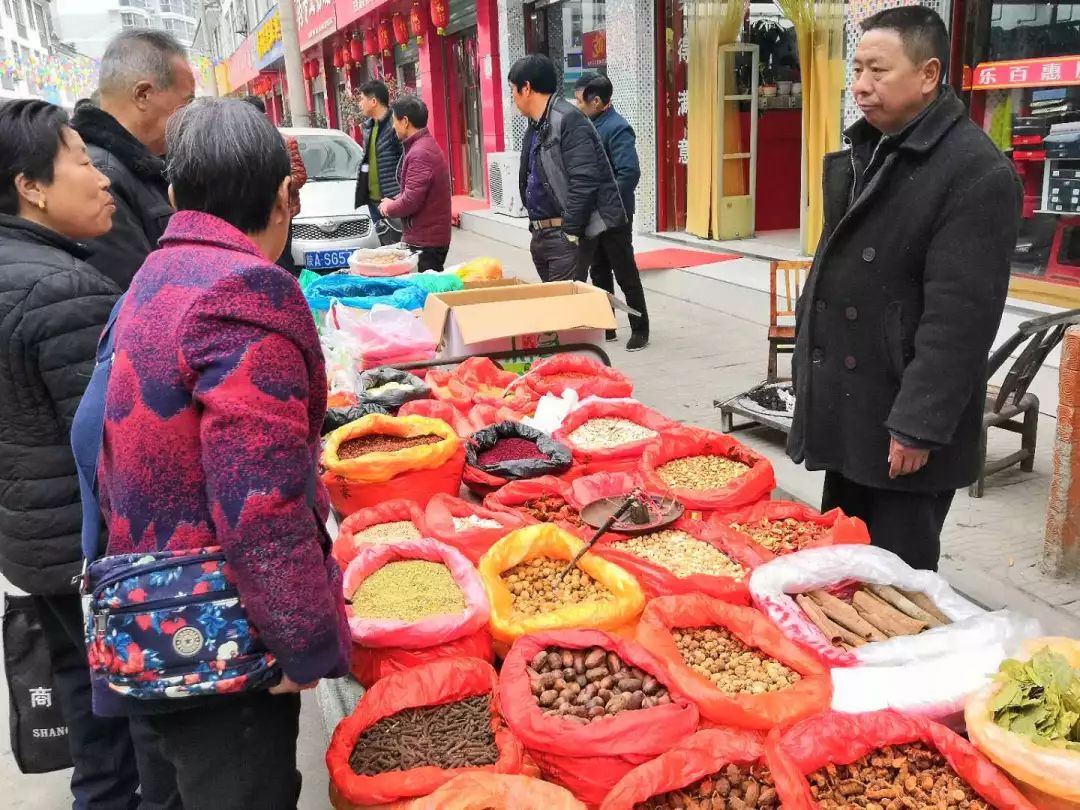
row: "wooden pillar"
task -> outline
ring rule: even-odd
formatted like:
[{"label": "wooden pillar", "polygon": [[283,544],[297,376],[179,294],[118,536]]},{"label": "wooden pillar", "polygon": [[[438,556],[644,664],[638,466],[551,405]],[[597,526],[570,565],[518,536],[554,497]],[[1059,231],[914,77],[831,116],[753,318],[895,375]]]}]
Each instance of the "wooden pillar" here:
[{"label": "wooden pillar", "polygon": [[1042,565],[1046,572],[1060,576],[1080,574],[1080,327],[1069,327],[1062,343],[1059,373],[1059,400],[1051,481]]}]

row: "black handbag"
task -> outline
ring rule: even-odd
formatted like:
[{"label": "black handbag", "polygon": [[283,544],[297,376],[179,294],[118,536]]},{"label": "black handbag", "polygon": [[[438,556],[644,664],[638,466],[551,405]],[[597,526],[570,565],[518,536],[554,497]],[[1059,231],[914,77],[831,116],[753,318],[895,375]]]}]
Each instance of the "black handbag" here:
[{"label": "black handbag", "polygon": [[69,748],[68,729],[53,687],[51,660],[44,632],[33,597],[5,594],[3,620],[4,669],[9,693],[10,744],[15,761],[23,774],[45,773],[70,768],[73,764]]}]

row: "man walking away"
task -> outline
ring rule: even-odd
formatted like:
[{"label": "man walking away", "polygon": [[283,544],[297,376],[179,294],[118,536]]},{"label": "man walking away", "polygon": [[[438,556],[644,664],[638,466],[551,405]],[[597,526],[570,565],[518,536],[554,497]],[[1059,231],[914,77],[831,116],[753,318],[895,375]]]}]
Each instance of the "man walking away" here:
[{"label": "man walking away", "polygon": [[[648,341],[649,327],[645,297],[633,251],[625,251],[626,244],[632,246],[632,226],[635,207],[635,190],[641,177],[634,130],[612,105],[613,87],[608,77],[587,72],[575,83],[575,95],[578,107],[592,122],[600,138],[612,168],[628,221],[623,235],[622,228],[614,228],[597,237],[591,267],[586,267],[579,279],[585,280],[585,272],[589,274],[594,285],[610,293],[614,293],[614,281],[618,281],[627,305],[639,311],[641,316],[630,316],[632,333]],[[608,341],[616,340],[616,330],[607,330]]]},{"label": "man walking away", "polygon": [[426,105],[414,96],[405,96],[392,104],[393,128],[403,147],[403,156],[396,176],[401,193],[393,199],[385,198],[378,208],[383,217],[401,218],[403,222],[403,245],[419,254],[418,272],[443,270],[451,239],[451,191],[448,165],[436,141],[427,129],[428,113]]},{"label": "man walking away", "polygon": [[396,172],[402,153],[401,141],[396,137],[389,107],[389,90],[382,81],[369,81],[361,87],[360,108],[365,117],[362,128],[364,154],[359,171],[355,200],[355,208],[367,205],[382,246],[399,242],[403,233],[399,222],[383,219],[379,211],[379,206],[383,199],[397,196],[399,188]]},{"label": "man walking away", "polygon": [[950,43],[944,24],[936,12],[919,6],[883,11],[862,22],[863,36],[854,57],[853,94],[865,117],[846,132],[850,149],[824,158],[825,224],[814,265],[798,307],[794,376],[797,403],[787,451],[795,462],[826,472],[822,509],[837,507],[868,522],[873,544],[894,551],[915,568],[936,569],[940,552],[940,533],[956,489],[970,484],[977,477],[988,355],[1002,315],[1018,227],[1022,189],[1010,163],[968,116],[962,102],[942,80]]},{"label": "man walking away", "polygon": [[88,262],[125,290],[149,253],[155,249],[173,211],[167,196],[168,184],[165,173],[165,125],[174,112],[194,99],[195,81],[183,47],[167,32],[147,30],[127,30],[114,37],[106,49],[100,65],[99,107],[86,102],[77,108],[72,124],[86,143],[94,165],[110,179],[116,210],[110,232],[87,243],[92,252]]}]

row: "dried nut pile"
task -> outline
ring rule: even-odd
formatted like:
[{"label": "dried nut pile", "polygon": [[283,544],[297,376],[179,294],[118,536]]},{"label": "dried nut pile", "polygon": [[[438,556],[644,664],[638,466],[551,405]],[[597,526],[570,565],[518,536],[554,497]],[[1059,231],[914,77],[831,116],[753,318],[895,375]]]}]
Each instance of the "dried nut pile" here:
[{"label": "dried nut pile", "polygon": [[800,550],[828,533],[829,527],[810,521],[802,521],[792,518],[773,520],[763,517],[760,521],[752,523],[731,523],[730,527],[749,536],[757,543],[777,554],[784,554]]},{"label": "dried nut pile", "polygon": [[337,455],[340,460],[348,460],[372,453],[380,452],[384,453],[400,451],[412,447],[443,442],[445,437],[433,434],[426,434],[409,437],[374,433],[364,435],[344,441],[339,445]]},{"label": "dried nut pile", "polygon": [[429,616],[460,613],[465,610],[464,595],[445,564],[423,560],[408,560],[387,563],[364,580],[352,596],[352,604],[355,615],[362,618],[391,619],[412,622]]},{"label": "dried nut pile", "polygon": [[696,575],[703,575],[729,577],[740,581],[748,575],[747,569],[710,544],[681,530],[662,530],[611,543],[611,548],[627,552],[664,568],[680,578]]},{"label": "dried nut pile", "polygon": [[505,571],[501,577],[511,594],[513,611],[520,616],[530,616],[549,612],[566,606],[588,602],[602,602],[614,599],[614,593],[579,568],[574,568],[556,585],[556,578],[569,561],[539,558],[523,562]]},{"label": "dried nut pile", "polygon": [[750,766],[729,764],[726,768],[708,777],[681,789],[654,796],[645,802],[636,804],[633,810],[755,810],[771,810],[778,808],[780,804],[770,771],[762,765],[757,764]]},{"label": "dried nut pile", "polygon": [[656,473],[667,486],[695,490],[703,490],[721,488],[736,478],[750,470],[750,465],[720,455],[698,455],[674,459],[657,468]]},{"label": "dried nut pile", "polygon": [[358,543],[367,543],[372,544],[387,543],[420,538],[422,534],[411,521],[390,521],[373,525],[353,535],[353,542]]},{"label": "dried nut pile", "polygon": [[487,518],[482,518],[476,515],[470,515],[463,517],[452,517],[455,530],[459,531],[473,529],[501,528],[502,524],[495,520]]},{"label": "dried nut pile", "polygon": [[745,644],[722,627],[674,629],[672,634],[677,648],[687,666],[711,681],[721,691],[731,694],[761,694],[783,690],[801,681],[801,675],[778,661]]},{"label": "dried nut pile", "polygon": [[584,525],[579,512],[562,497],[554,495],[544,495],[525,502],[518,508],[541,522],[564,522],[576,527],[580,527]]},{"label": "dried nut pile", "polygon": [[670,703],[671,698],[667,690],[658,680],[639,668],[628,665],[615,653],[595,646],[587,650],[552,648],[539,652],[530,662],[528,673],[532,691],[545,715],[562,717],[584,725],[599,719],[629,710],[645,709]]},{"label": "dried nut pile", "polygon": [[491,695],[487,694],[436,706],[407,709],[380,720],[361,734],[348,763],[357,775],[367,776],[428,766],[447,769],[492,765],[498,761],[499,754],[492,725]]},{"label": "dried nut pile", "polygon": [[951,622],[925,594],[902,591],[889,586],[866,584],[856,587],[848,602],[825,590],[817,590],[797,595],[794,599],[810,621],[829,638],[830,642],[841,649],[850,650],[870,642],[883,641],[891,637],[915,635],[926,629],[945,625]]},{"label": "dried nut pile", "polygon": [[808,776],[812,795],[823,810],[850,810],[854,808],[869,808],[873,810],[903,810],[907,808],[962,808],[966,810],[990,810],[991,806],[984,800],[953,770],[939,753],[928,748],[922,742],[884,747],[848,765],[828,765]]},{"label": "dried nut pile", "polygon": [[649,439],[658,435],[656,431],[644,427],[626,419],[618,418],[595,418],[587,421],[570,433],[568,438],[575,447],[582,450],[593,450],[614,448],[627,443]]},{"label": "dried nut pile", "polygon": [[396,381],[391,381],[381,385],[367,389],[365,393],[369,394],[376,395],[396,390],[412,390],[412,386],[407,385]]}]

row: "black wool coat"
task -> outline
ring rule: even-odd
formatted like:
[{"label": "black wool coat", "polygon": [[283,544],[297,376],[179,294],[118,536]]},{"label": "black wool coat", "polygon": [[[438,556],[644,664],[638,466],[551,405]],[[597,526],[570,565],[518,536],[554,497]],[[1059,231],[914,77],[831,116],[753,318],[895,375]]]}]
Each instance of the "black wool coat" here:
[{"label": "black wool coat", "polygon": [[[883,150],[856,200],[854,154],[869,155],[880,135],[863,119],[846,132],[851,148],[824,158],[825,224],[813,266],[798,306],[793,372],[796,392],[794,421],[787,445],[789,457],[813,470],[830,470],[867,487],[918,492],[941,492],[966,486],[976,479],[989,352],[1003,313],[1010,273],[1009,259],[1016,243],[1022,189],[1011,164],[968,116],[964,104],[946,87],[939,98],[899,142]],[[888,450],[891,435],[907,437],[933,448],[928,465],[916,474],[888,479]]]}]

